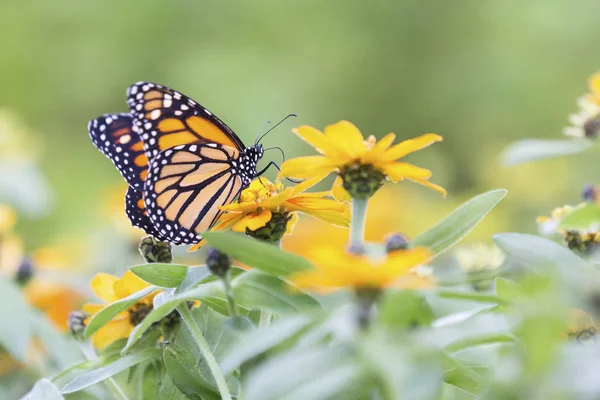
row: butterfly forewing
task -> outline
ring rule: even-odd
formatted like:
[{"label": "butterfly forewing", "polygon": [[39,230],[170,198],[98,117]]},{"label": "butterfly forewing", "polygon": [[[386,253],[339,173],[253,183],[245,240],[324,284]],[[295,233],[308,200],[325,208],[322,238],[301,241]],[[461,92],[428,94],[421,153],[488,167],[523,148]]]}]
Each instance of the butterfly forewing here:
[{"label": "butterfly forewing", "polygon": [[149,82],[138,82],[128,89],[128,103],[131,113],[134,117],[134,124],[143,142],[147,156],[151,159],[161,151],[180,145],[196,143],[202,141],[220,144],[242,150],[244,145],[234,132],[224,123],[208,110],[188,97],[174,90]]},{"label": "butterfly forewing", "polygon": [[189,244],[198,242],[201,238],[200,233],[208,229],[216,220],[220,214],[219,207],[232,202],[243,188],[242,178],[231,167],[232,158],[238,153],[236,149],[211,143],[199,143],[190,145],[181,145],[158,153],[149,164],[149,173],[144,192],[144,199],[147,212],[155,229],[170,242],[177,244]]},{"label": "butterfly forewing", "polygon": [[133,119],[130,114],[120,113],[122,114],[106,114],[95,119],[89,122],[88,127],[89,134],[94,145],[105,155],[111,160],[128,183],[136,190],[142,190],[147,172],[148,159],[145,154],[142,143],[138,135],[132,130]]}]

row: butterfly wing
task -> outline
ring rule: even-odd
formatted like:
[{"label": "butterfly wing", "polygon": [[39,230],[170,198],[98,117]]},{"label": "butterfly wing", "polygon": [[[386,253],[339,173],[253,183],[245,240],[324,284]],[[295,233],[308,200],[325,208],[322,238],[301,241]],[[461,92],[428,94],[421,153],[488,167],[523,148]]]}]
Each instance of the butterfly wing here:
[{"label": "butterfly wing", "polygon": [[216,221],[220,214],[219,207],[234,200],[243,187],[242,179],[232,167],[232,161],[237,157],[238,151],[233,148],[212,143],[198,143],[189,145],[181,145],[158,153],[150,162],[148,178],[145,185],[144,197],[147,213],[156,231],[173,244],[190,244],[198,242],[201,238],[201,233],[209,228]]},{"label": "butterfly wing", "polygon": [[136,190],[130,186],[126,192],[125,201],[126,213],[132,225],[143,230],[148,234],[153,236],[157,239],[162,241],[167,240],[154,227],[146,212],[142,192]]},{"label": "butterfly wing", "polygon": [[234,148],[240,151],[245,147],[241,140],[226,124],[204,107],[188,97],[172,89],[156,84],[148,82],[138,82],[130,87],[127,92],[128,102],[131,113],[134,117],[134,124],[144,144],[144,148],[149,159],[153,158],[160,152],[176,146],[201,142],[211,142]]},{"label": "butterfly wing", "polygon": [[148,159],[145,154],[142,143],[137,133],[133,132],[133,117],[129,114],[122,113],[120,114],[106,114],[95,119],[89,122],[88,127],[89,134],[94,145],[106,156],[111,160],[128,183],[131,186],[138,191],[142,191],[147,172]]}]

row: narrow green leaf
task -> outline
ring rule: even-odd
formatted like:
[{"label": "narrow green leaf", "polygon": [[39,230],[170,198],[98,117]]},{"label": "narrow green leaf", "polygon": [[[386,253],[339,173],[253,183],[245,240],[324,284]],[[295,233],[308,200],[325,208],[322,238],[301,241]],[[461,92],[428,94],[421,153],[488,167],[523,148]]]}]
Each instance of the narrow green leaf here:
[{"label": "narrow green leaf", "polygon": [[174,383],[170,376],[167,374],[164,378],[160,387],[158,394],[158,399],[179,400],[189,400],[189,398],[177,388]]},{"label": "narrow green leaf", "polygon": [[130,267],[130,270],[138,277],[152,285],[165,288],[176,288],[181,284],[186,276],[186,273],[189,267],[185,265],[154,263],[151,263]]},{"label": "narrow green leaf", "polygon": [[505,189],[496,189],[476,196],[464,203],[434,227],[416,237],[412,243],[413,246],[423,246],[428,248],[434,258],[454,245],[475,228],[488,213],[506,196],[507,192]]},{"label": "narrow green leaf", "polygon": [[478,334],[456,340],[446,346],[445,350],[449,352],[457,352],[469,348],[484,345],[490,344],[511,343],[517,339],[512,334],[504,333],[495,333],[490,333]]},{"label": "narrow green leaf", "polygon": [[594,203],[589,203],[580,208],[576,208],[570,213],[560,222],[559,227],[566,229],[586,229],[593,225],[600,225],[600,207]]},{"label": "narrow green leaf", "polygon": [[524,139],[510,144],[503,152],[501,157],[503,165],[508,166],[532,161],[545,159],[574,154],[584,151],[592,146],[593,142],[586,140],[552,140],[530,139]]},{"label": "narrow green leaf", "polygon": [[219,399],[219,393],[217,387],[213,383],[206,379],[200,374],[196,364],[196,360],[184,349],[172,343],[166,346],[163,352],[163,360],[168,373],[176,386],[192,400],[200,400]]},{"label": "narrow green leaf", "polygon": [[561,274],[562,277],[572,284],[596,282],[600,281],[600,272],[587,262],[573,253],[567,248],[547,239],[532,235],[515,233],[503,233],[495,235],[493,239],[497,246],[505,252],[535,271],[548,271],[549,268]]},{"label": "narrow green leaf", "polygon": [[441,298],[461,300],[471,301],[476,302],[489,303],[500,304],[504,302],[502,299],[497,296],[489,294],[473,292],[461,291],[439,290],[436,294]]},{"label": "narrow green leaf", "polygon": [[146,349],[123,356],[108,364],[86,372],[72,380],[61,389],[61,393],[72,393],[86,388],[104,380],[120,372],[128,369],[138,364],[155,360],[161,357],[161,353],[160,349],[152,348],[146,348]]},{"label": "narrow green leaf", "polygon": [[64,398],[61,394],[58,388],[52,384],[48,379],[42,379],[37,381],[31,391],[22,398],[22,400],[64,400]]},{"label": "narrow green leaf", "polygon": [[310,319],[303,316],[296,316],[278,320],[268,327],[257,329],[249,332],[241,337],[228,351],[224,356],[220,366],[226,376],[243,363],[261,354],[286,340],[297,333],[310,323]]},{"label": "narrow green leaf", "polygon": [[32,333],[30,323],[30,318],[31,312],[21,292],[15,284],[4,276],[0,276],[0,293],[2,293],[2,299],[4,306],[0,307],[0,324],[0,344],[18,361],[25,362],[27,350],[31,342],[31,337]]},{"label": "narrow green leaf", "polygon": [[158,289],[152,286],[141,290],[129,296],[108,305],[102,309],[91,319],[84,332],[84,337],[88,338],[99,329],[109,322],[119,314],[132,306],[142,298],[148,295]]},{"label": "narrow green leaf", "polygon": [[226,253],[231,257],[245,264],[270,275],[279,276],[285,276],[303,270],[310,269],[311,265],[309,261],[303,258],[293,254],[285,252],[278,247],[274,245],[258,241],[247,236],[232,232],[205,232],[203,236],[210,246]]},{"label": "narrow green leaf", "polygon": [[508,303],[513,299],[521,294],[521,290],[518,285],[514,282],[510,280],[503,278],[497,277],[495,280],[495,287],[497,296],[505,302]]},{"label": "narrow green leaf", "polygon": [[221,286],[220,282],[214,282],[174,295],[170,299],[166,300],[158,307],[153,309],[144,319],[140,324],[135,327],[128,339],[127,343],[122,352],[124,355],[129,350],[155,322],[159,321],[172,312],[182,303],[188,301],[201,300],[205,298],[219,297],[224,298],[223,290]]},{"label": "narrow green leaf", "polygon": [[298,289],[294,289],[289,286],[282,280],[276,277],[264,274],[257,271],[250,271],[233,280],[232,284],[234,297],[237,303],[243,307],[248,308],[255,308],[259,307],[282,313],[299,311],[311,308],[320,307],[319,303],[312,297]]}]

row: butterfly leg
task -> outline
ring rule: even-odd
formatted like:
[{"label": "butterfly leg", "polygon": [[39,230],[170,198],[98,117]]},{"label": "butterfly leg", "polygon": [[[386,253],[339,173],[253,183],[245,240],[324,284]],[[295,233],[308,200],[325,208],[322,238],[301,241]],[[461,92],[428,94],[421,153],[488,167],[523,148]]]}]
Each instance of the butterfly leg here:
[{"label": "butterfly leg", "polygon": [[[261,176],[272,166],[273,166],[279,171],[281,171],[281,169],[277,163],[273,161],[270,161],[265,167],[258,172],[257,173],[256,177],[260,177]],[[303,182],[300,180],[296,180],[288,178],[285,179],[293,183],[297,184]]]}]

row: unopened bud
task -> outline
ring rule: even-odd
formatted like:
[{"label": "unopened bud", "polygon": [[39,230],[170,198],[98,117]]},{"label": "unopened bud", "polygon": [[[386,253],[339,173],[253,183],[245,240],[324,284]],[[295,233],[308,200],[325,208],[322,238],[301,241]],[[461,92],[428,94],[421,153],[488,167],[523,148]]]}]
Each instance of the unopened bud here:
[{"label": "unopened bud", "polygon": [[207,266],[211,272],[215,275],[220,277],[224,277],[230,269],[231,265],[231,261],[230,257],[226,254],[214,248],[209,248],[206,255],[206,262]]},{"label": "unopened bud", "polygon": [[172,263],[172,251],[170,243],[158,241],[157,239],[152,236],[145,236],[140,243],[139,248],[140,253],[144,259],[148,263]]},{"label": "unopened bud", "polygon": [[23,286],[28,283],[33,276],[34,270],[33,264],[29,258],[24,258],[17,269],[15,276],[15,280],[19,285]]},{"label": "unopened bud", "polygon": [[587,202],[591,202],[595,201],[598,197],[598,188],[594,185],[589,184],[591,185],[587,185],[583,188],[581,196],[583,200]]},{"label": "unopened bud", "polygon": [[403,234],[399,233],[395,233],[388,235],[385,239],[385,246],[388,253],[393,251],[400,250],[405,250],[409,248],[410,242],[407,236]]},{"label": "unopened bud", "polygon": [[68,327],[72,335],[77,339],[81,339],[86,326],[85,321],[88,316],[82,311],[77,310],[71,312],[68,317]]}]

